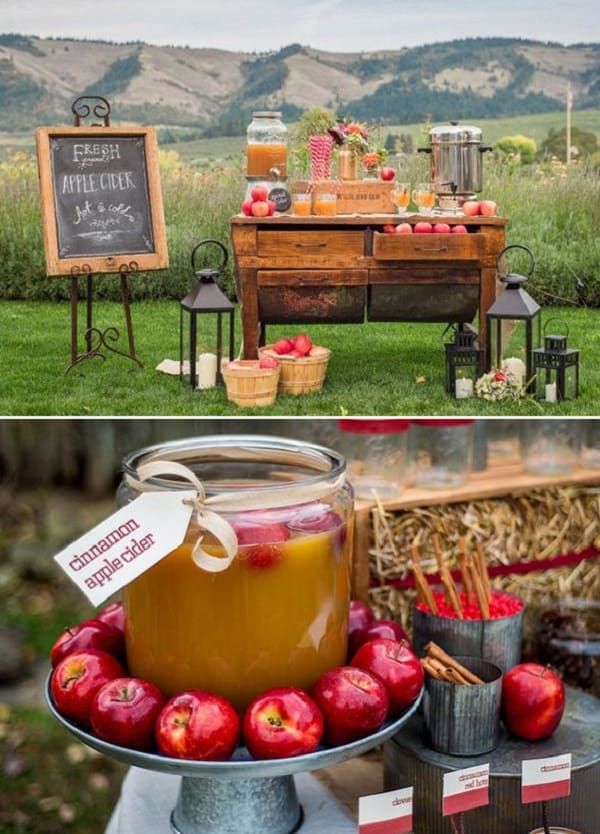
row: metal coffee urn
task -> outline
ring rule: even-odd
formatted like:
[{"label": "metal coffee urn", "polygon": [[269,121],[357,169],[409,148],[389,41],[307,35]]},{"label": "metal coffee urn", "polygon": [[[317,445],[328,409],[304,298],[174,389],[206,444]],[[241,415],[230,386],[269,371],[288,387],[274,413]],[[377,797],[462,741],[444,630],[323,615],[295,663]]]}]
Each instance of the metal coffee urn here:
[{"label": "metal coffee urn", "polygon": [[434,127],[429,131],[430,147],[418,148],[418,152],[431,153],[431,179],[442,206],[445,199],[457,199],[461,202],[472,197],[482,190],[482,153],[493,150],[491,146],[482,144],[482,132],[480,128],[452,121],[448,124]]}]

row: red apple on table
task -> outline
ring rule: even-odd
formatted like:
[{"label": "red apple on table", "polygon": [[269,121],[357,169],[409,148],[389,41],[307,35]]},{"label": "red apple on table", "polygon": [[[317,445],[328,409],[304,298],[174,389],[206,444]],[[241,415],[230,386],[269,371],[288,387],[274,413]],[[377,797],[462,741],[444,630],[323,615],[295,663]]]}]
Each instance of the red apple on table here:
[{"label": "red apple on table", "polygon": [[240,722],[234,707],[223,697],[199,690],[189,690],[174,696],[168,701],[159,714],[155,729],[156,740],[160,751],[167,756],[184,759],[219,761],[228,760],[236,748],[240,735]]},{"label": "red apple on table", "polygon": [[383,232],[387,234],[392,234],[396,232],[396,226],[392,224],[387,224],[383,226]]},{"label": "red apple on table", "polygon": [[261,218],[269,215],[269,207],[268,202],[264,201],[257,201],[252,203],[251,210],[252,216]]},{"label": "red apple on table", "polygon": [[440,234],[447,234],[451,233],[451,228],[449,224],[443,223],[437,223],[433,225],[433,233]]},{"label": "red apple on table", "polygon": [[121,601],[115,601],[96,612],[95,619],[105,623],[118,629],[124,632],[126,619],[124,606]]},{"label": "red apple on table", "polygon": [[466,216],[475,216],[480,214],[480,205],[479,201],[474,201],[465,201],[462,206],[462,213]]},{"label": "red apple on table", "polygon": [[369,625],[375,620],[375,614],[367,603],[359,600],[351,600],[349,608],[348,627],[349,642],[352,640],[354,635],[357,634]]},{"label": "red apple on table", "polygon": [[263,356],[259,362],[259,368],[264,369],[275,369],[280,367],[280,362],[275,357],[269,356]]},{"label": "red apple on table", "polygon": [[468,230],[467,227],[462,224],[457,224],[452,227],[452,233],[455,234],[468,234]]},{"label": "red apple on table", "polygon": [[267,202],[269,210],[268,212],[268,216],[273,216],[275,212],[277,207],[275,201],[269,199]]},{"label": "red apple on table", "polygon": [[380,639],[389,639],[398,642],[403,640],[410,646],[410,642],[408,636],[400,624],[392,620],[385,619],[375,620],[359,631],[354,633],[350,645],[350,649],[353,654],[363,645],[371,640]]},{"label": "red apple on table", "polygon": [[97,692],[105,683],[125,675],[125,671],[120,663],[111,655],[105,652],[91,649],[68,655],[60,661],[52,673],[51,682],[51,692],[54,703],[59,712],[79,724],[88,728],[92,701]]},{"label": "red apple on table", "polygon": [[380,168],[380,178],[384,181],[392,181],[395,179],[396,173],[395,169],[389,166],[385,166]]},{"label": "red apple on table", "polygon": [[90,649],[100,650],[117,657],[123,657],[125,652],[123,631],[111,625],[96,619],[90,619],[67,629],[58,637],[51,649],[51,666],[55,668],[63,658],[70,654]]},{"label": "red apple on table", "polygon": [[414,234],[427,234],[432,233],[433,227],[431,223],[422,221],[416,223],[414,227]]},{"label": "red apple on table", "polygon": [[396,230],[396,234],[413,234],[413,229],[412,224],[404,222],[406,223],[401,223],[397,225]]},{"label": "red apple on table", "polygon": [[138,678],[122,677],[107,682],[97,691],[91,704],[90,721],[93,732],[100,738],[111,743],[138,750],[148,751],[154,748],[154,729],[157,718],[164,704],[164,698],[160,690],[152,683]]},{"label": "red apple on table", "polygon": [[255,185],[251,190],[250,195],[252,202],[267,202],[269,194],[268,189],[265,185]]},{"label": "red apple on table", "polygon": [[389,700],[389,716],[395,716],[414,702],[422,688],[424,677],[423,669],[419,660],[406,642],[380,638],[368,642],[361,646],[352,659],[351,664],[368,672],[380,679],[386,688]]},{"label": "red apple on table", "polygon": [[483,216],[491,217],[496,215],[497,211],[497,205],[494,201],[488,200],[484,200],[479,203],[480,210],[480,214]]},{"label": "red apple on table", "polygon": [[249,200],[245,200],[242,204],[241,209],[242,213],[246,216],[252,216],[252,210],[253,202],[250,198]]},{"label": "red apple on table", "polygon": [[243,720],[243,735],[247,748],[253,757],[259,759],[285,758],[310,753],[317,749],[324,732],[324,722],[319,707],[307,693],[293,687],[283,687],[270,690],[256,697],[247,707]]},{"label": "red apple on table", "polygon": [[293,342],[289,339],[283,338],[275,342],[273,346],[273,350],[279,355],[284,355],[290,353],[294,346]]},{"label": "red apple on table", "polygon": [[303,333],[295,337],[294,342],[294,350],[303,356],[305,356],[309,354],[313,346],[313,342],[308,335]]},{"label": "red apple on table", "polygon": [[345,744],[371,734],[380,728],[388,713],[388,695],[382,682],[372,674],[352,666],[346,666],[333,669],[323,674],[314,687],[312,694],[325,719],[325,735],[329,743],[336,745]]},{"label": "red apple on table", "polygon": [[550,668],[534,663],[522,663],[513,667],[504,675],[502,683],[502,718],[507,728],[514,736],[531,741],[541,740],[552,735],[560,723],[565,705],[565,694],[563,681]]}]

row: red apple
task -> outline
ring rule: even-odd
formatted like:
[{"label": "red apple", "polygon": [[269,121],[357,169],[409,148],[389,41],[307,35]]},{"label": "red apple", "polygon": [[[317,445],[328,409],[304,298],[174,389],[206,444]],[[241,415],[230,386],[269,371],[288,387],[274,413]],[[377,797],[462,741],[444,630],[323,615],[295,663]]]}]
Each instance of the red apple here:
[{"label": "red apple", "polygon": [[489,200],[485,200],[479,202],[480,211],[480,215],[490,217],[495,216],[497,212],[497,204],[493,201]]},{"label": "red apple", "polygon": [[387,691],[389,702],[389,716],[395,716],[414,702],[422,688],[424,677],[423,669],[419,660],[410,648],[407,642],[387,639],[374,639],[362,645],[352,659],[351,664],[372,674],[382,681]]},{"label": "red apple", "polygon": [[395,179],[396,173],[395,169],[391,167],[380,167],[380,178],[384,181],[392,181]]},{"label": "red apple", "polygon": [[295,337],[294,342],[294,350],[298,352],[300,355],[305,356],[309,354],[313,346],[313,342],[308,335],[303,333]]},{"label": "red apple", "polygon": [[274,343],[273,350],[279,355],[284,355],[290,353],[294,346],[292,341],[288,339],[284,338]]},{"label": "red apple", "polygon": [[252,216],[257,217],[265,217],[269,215],[269,207],[268,202],[264,201],[258,201],[252,203],[251,210]]},{"label": "red apple", "polygon": [[288,353],[288,357],[295,358],[301,358],[305,355],[294,349]]},{"label": "red apple", "polygon": [[447,234],[451,233],[451,228],[449,224],[443,223],[437,223],[433,225],[433,233],[440,234]]},{"label": "red apple", "polygon": [[348,623],[348,631],[349,641],[351,642],[354,635],[356,635],[375,620],[375,614],[367,603],[357,600],[350,600]]},{"label": "red apple", "polygon": [[408,636],[400,624],[392,620],[385,619],[375,620],[359,631],[354,633],[350,645],[351,652],[354,653],[363,645],[372,640],[380,638],[393,640],[398,642],[403,640],[410,645]]},{"label": "red apple", "polygon": [[269,193],[267,187],[263,185],[255,185],[251,190],[250,194],[252,202],[267,202]]},{"label": "red apple", "polygon": [[392,234],[396,232],[396,226],[392,224],[387,224],[383,226],[383,232],[387,234]]},{"label": "red apple", "polygon": [[67,655],[90,649],[99,650],[118,657],[123,657],[125,652],[123,631],[97,619],[90,619],[69,628],[58,637],[51,649],[51,664],[53,668]]},{"label": "red apple", "polygon": [[158,717],[155,730],[156,740],[160,751],[165,755],[176,758],[199,760],[221,761],[229,759],[236,748],[240,735],[240,721],[234,708],[225,698],[199,690],[189,690],[174,696],[165,704]]},{"label": "red apple", "polygon": [[268,215],[269,216],[273,216],[276,210],[276,205],[275,201],[271,200],[267,200],[269,210]]},{"label": "red apple", "polygon": [[287,541],[290,537],[290,532],[284,524],[265,520],[264,524],[257,521],[238,520],[231,522],[236,534],[239,546],[267,543],[273,543]]},{"label": "red apple", "polygon": [[280,362],[275,357],[269,356],[263,356],[259,362],[259,368],[268,369],[275,369],[280,367]]},{"label": "red apple", "polygon": [[243,720],[243,735],[247,748],[253,757],[259,759],[283,758],[311,753],[318,747],[324,731],[323,717],[317,705],[309,695],[301,690],[293,687],[283,687],[270,690],[256,697],[247,707]]},{"label": "red apple", "polygon": [[505,725],[514,736],[531,741],[541,740],[552,735],[560,723],[565,705],[565,694],[563,681],[550,668],[534,663],[523,663],[513,667],[504,675],[502,683],[502,715]]},{"label": "red apple", "polygon": [[396,234],[413,234],[413,228],[411,224],[405,222],[397,225],[396,230]]},{"label": "red apple", "polygon": [[462,206],[462,213],[466,216],[475,216],[480,214],[480,205],[479,201],[465,201]]},{"label": "red apple", "polygon": [[51,682],[51,691],[54,703],[60,713],[85,727],[89,726],[90,710],[93,699],[98,690],[106,683],[125,674],[123,667],[115,658],[106,652],[91,649],[68,655],[60,661],[52,673]]},{"label": "red apple", "polygon": [[242,213],[246,216],[252,216],[252,209],[253,201],[250,199],[243,202],[241,207]]},{"label": "red apple", "polygon": [[123,604],[121,601],[116,601],[100,609],[96,614],[95,619],[105,623],[118,629],[123,632],[125,628],[125,612]]},{"label": "red apple", "polygon": [[154,746],[154,727],[159,713],[164,705],[163,693],[152,683],[138,678],[122,677],[106,683],[97,691],[91,704],[90,721],[93,732],[100,738],[111,743],[138,750],[150,751]]},{"label": "red apple", "polygon": [[320,533],[340,527],[342,523],[340,516],[326,505],[320,502],[316,502],[300,510],[288,523],[288,529],[305,533]]},{"label": "red apple", "polygon": [[323,674],[315,686],[312,694],[325,719],[326,739],[333,745],[345,744],[368,735],[379,729],[385,720],[388,710],[388,696],[384,685],[378,678],[363,670],[350,666],[346,666],[333,669]]},{"label": "red apple", "polygon": [[432,232],[433,228],[432,223],[422,221],[415,224],[414,229],[414,233],[419,234],[427,234]]},{"label": "red apple", "polygon": [[468,234],[468,228],[461,224],[457,224],[452,227],[452,233],[455,234]]}]

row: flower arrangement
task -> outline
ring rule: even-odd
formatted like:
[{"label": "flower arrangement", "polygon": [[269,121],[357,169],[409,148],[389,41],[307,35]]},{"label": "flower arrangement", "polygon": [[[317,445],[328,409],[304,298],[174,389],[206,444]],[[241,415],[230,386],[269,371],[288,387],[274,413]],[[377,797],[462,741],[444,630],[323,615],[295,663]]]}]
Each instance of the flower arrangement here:
[{"label": "flower arrangement", "polygon": [[495,369],[481,376],[475,383],[475,391],[477,396],[488,401],[495,402],[503,400],[519,401],[524,394],[524,389],[520,378],[510,373]]}]

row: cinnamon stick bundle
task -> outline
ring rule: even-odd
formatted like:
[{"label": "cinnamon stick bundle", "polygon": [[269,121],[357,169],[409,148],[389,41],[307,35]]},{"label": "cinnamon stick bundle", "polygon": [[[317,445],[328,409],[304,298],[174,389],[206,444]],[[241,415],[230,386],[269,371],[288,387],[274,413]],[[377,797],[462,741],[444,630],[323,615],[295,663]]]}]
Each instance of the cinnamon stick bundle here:
[{"label": "cinnamon stick bundle", "polygon": [[461,552],[459,556],[459,565],[461,573],[463,587],[467,605],[470,604],[471,600],[474,596],[473,586],[470,573],[467,568],[467,562],[468,552],[465,538],[461,537],[459,544],[460,544]]},{"label": "cinnamon stick bundle", "polygon": [[428,582],[422,569],[420,561],[420,554],[417,546],[414,543],[411,548],[413,572],[418,595],[421,601],[427,605],[432,614],[438,615],[438,607]]},{"label": "cinnamon stick bundle", "polygon": [[431,640],[425,647],[428,662],[435,666],[435,662],[443,665],[447,675],[449,670],[453,670],[450,673],[450,679],[458,683],[460,678],[470,684],[482,684],[485,682],[449,655],[438,645]]},{"label": "cinnamon stick bundle", "polygon": [[475,595],[482,619],[490,619],[490,610],[488,598],[484,588],[480,573],[472,555],[468,553],[466,567],[467,571],[470,575],[473,586],[475,591]]},{"label": "cinnamon stick bundle", "polygon": [[456,586],[449,570],[444,563],[438,535],[433,533],[432,541],[441,581],[443,586],[446,599],[453,609],[458,619],[464,619],[460,600]]},{"label": "cinnamon stick bundle", "polygon": [[481,542],[478,539],[476,543],[477,557],[476,562],[488,603],[491,601],[491,589],[487,565]]}]

